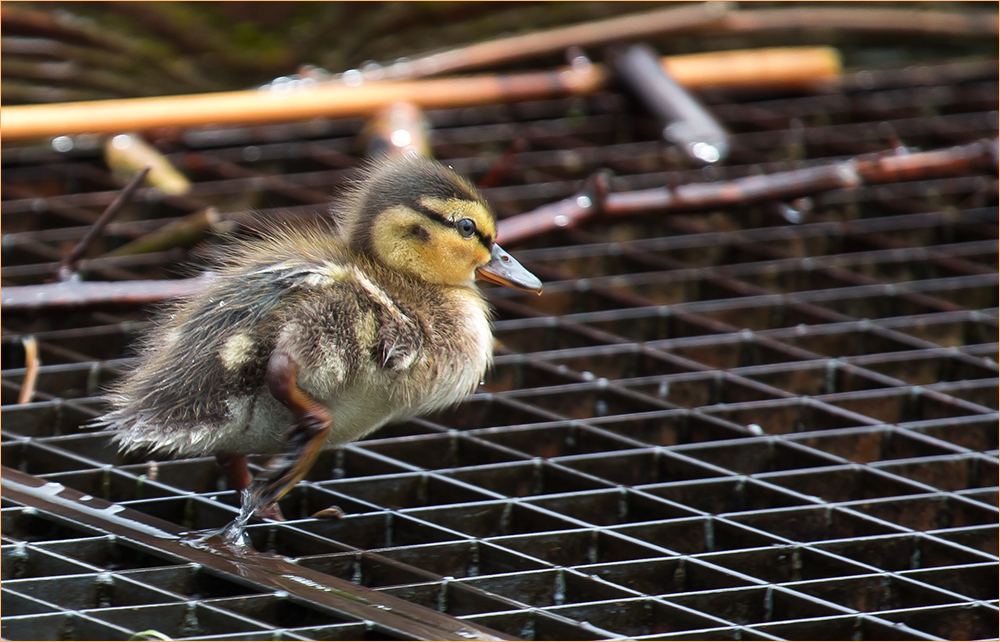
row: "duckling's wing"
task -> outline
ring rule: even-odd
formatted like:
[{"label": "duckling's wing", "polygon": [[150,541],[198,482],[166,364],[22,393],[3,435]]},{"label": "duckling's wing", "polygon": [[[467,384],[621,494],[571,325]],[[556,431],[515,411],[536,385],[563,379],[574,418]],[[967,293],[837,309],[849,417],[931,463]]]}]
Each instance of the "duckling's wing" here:
[{"label": "duckling's wing", "polygon": [[273,274],[249,273],[217,277],[198,295],[165,311],[146,339],[133,369],[114,385],[107,397],[113,409],[92,424],[118,430],[117,441],[126,449],[146,448],[178,454],[200,454],[213,451],[220,429],[233,422],[234,413],[247,412],[234,406],[254,397],[262,387],[267,358],[272,349],[276,313],[287,300],[287,284]]}]

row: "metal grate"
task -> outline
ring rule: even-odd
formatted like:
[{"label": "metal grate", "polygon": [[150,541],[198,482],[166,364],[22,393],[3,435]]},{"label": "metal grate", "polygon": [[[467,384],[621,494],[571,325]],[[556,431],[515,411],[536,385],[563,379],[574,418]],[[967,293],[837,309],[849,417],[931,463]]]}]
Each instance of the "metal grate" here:
[{"label": "metal grate", "polygon": [[[382,429],[371,438],[322,455],[310,476],[280,503],[288,523],[251,526],[252,541],[305,567],[525,639],[977,639],[997,636],[998,337],[997,178],[984,173],[826,192],[800,202],[595,222],[580,230],[558,230],[509,249],[547,283],[543,297],[493,289],[499,357],[481,390],[453,410]],[[477,180],[518,137],[528,141],[501,185],[485,191],[503,217],[576,193],[590,171],[611,167],[613,192],[801,168],[891,147],[894,140],[925,150],[997,136],[997,64],[965,62],[848,76],[838,93],[795,97],[705,97],[714,112],[735,134],[728,166],[695,170],[656,140],[659,127],[617,94],[430,113],[435,155]],[[172,637],[207,639],[374,639],[407,637],[134,544],[98,530],[77,528],[36,509],[5,500],[3,513],[3,636],[7,639],[124,639],[150,628]],[[100,410],[99,389],[117,375],[150,312],[146,309],[3,316],[3,465],[192,529],[218,528],[236,515],[237,499],[210,458],[149,463],[121,460],[105,436],[78,428]],[[213,203],[242,223],[256,216],[321,215],[329,193],[348,178],[360,121],[320,121],[296,125],[164,133],[159,145],[196,181],[189,197],[142,191],[93,251],[98,254]],[[41,147],[3,148],[3,285],[33,284],[50,279],[60,258],[117,193],[94,140],[79,137],[68,152]],[[86,279],[174,278],[182,261],[201,258],[210,250],[89,259],[80,266]],[[34,403],[15,405],[24,374],[21,338],[37,337],[42,363]],[[338,521],[305,518],[334,503],[347,515]]]}]

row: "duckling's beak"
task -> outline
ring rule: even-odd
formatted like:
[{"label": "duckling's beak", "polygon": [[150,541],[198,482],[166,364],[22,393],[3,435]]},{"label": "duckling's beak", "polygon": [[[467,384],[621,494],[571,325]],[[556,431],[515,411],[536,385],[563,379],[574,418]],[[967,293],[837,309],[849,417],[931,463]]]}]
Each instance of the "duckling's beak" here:
[{"label": "duckling's beak", "polygon": [[541,281],[501,248],[497,243],[492,245],[491,260],[484,266],[477,268],[477,276],[481,279],[504,286],[533,293],[540,294],[542,290],[542,285]]}]

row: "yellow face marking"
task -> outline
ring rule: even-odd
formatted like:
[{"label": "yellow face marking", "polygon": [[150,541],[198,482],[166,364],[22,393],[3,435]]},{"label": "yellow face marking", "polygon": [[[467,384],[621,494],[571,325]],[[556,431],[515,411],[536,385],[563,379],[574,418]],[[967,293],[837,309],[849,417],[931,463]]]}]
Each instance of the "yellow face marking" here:
[{"label": "yellow face marking", "polygon": [[[427,215],[399,205],[380,212],[373,225],[372,240],[374,252],[384,264],[428,282],[457,285],[474,282],[476,268],[489,262],[490,252],[474,237],[470,239],[464,238],[454,229],[431,219]],[[414,225],[422,228],[426,235],[413,235]],[[480,212],[470,211],[474,216],[486,211],[478,205]]]},{"label": "yellow face marking", "polygon": [[238,333],[227,339],[223,346],[219,351],[220,357],[225,368],[232,371],[237,370],[241,368],[252,359],[255,345],[254,341],[245,333]]},{"label": "yellow face marking", "polygon": [[476,224],[477,230],[489,240],[495,239],[496,231],[493,217],[483,204],[475,201],[463,199],[442,199],[434,197],[424,196],[419,199],[420,205],[437,213],[443,217],[454,222],[466,218],[472,219]]}]

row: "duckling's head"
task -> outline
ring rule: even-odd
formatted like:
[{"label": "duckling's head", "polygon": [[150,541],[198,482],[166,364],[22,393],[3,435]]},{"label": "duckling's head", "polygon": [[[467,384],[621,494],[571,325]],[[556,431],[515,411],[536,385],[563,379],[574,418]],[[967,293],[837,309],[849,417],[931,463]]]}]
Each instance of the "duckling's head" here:
[{"label": "duckling's head", "polygon": [[495,217],[482,196],[470,183],[448,167],[419,155],[405,155],[379,160],[368,171],[354,194],[348,198],[341,223],[349,245],[354,252],[368,257],[391,269],[431,283],[450,285],[469,285],[477,277],[517,289],[540,292],[542,283],[494,243],[497,231]]}]

